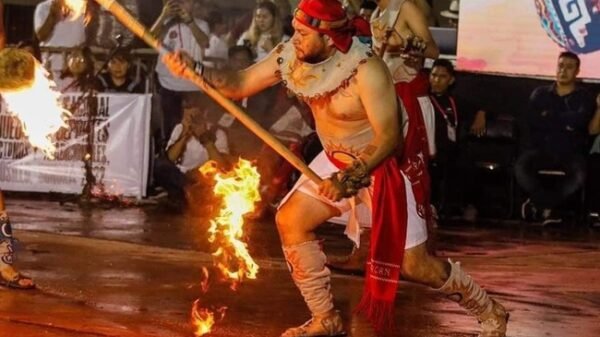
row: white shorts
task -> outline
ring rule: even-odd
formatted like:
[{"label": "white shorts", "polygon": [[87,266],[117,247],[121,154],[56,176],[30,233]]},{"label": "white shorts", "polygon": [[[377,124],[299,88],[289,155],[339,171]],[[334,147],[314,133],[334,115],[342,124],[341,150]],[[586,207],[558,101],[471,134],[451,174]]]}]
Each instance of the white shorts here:
[{"label": "white shorts", "polygon": [[[298,181],[286,196],[282,200],[279,207],[285,204],[292,194],[297,191],[319,200],[340,210],[342,215],[332,218],[328,221],[347,225],[346,226],[345,234],[358,246],[360,242],[360,227],[371,228],[371,203],[373,191],[372,187],[361,189],[355,197],[351,198],[343,199],[337,202],[332,201],[318,194],[318,186],[303,174]],[[427,240],[427,228],[425,219],[419,216],[417,212],[417,206],[410,182],[403,173],[405,187],[407,194],[408,221],[406,242],[405,249],[413,248],[423,243]],[[323,178],[329,178],[331,174],[339,170],[334,164],[330,162],[325,153],[321,152],[308,166],[318,175]]]}]

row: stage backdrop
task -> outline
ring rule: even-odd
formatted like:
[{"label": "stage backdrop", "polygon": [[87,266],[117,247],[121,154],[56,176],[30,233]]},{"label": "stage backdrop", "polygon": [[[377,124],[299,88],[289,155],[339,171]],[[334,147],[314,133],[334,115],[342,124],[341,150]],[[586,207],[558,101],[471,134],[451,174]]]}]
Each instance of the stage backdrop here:
[{"label": "stage backdrop", "polygon": [[565,49],[578,53],[582,61],[581,78],[600,80],[600,0],[462,0],[460,8],[460,21],[458,37],[457,63],[460,70],[533,76],[554,76],[558,54]]},{"label": "stage backdrop", "polygon": [[[147,183],[149,156],[149,131],[151,100],[151,95],[101,94],[97,98],[98,111],[93,134],[93,149],[94,153],[93,172],[98,183],[104,184],[106,192],[120,195],[140,197],[145,196]],[[82,106],[74,111],[68,129],[61,129],[56,135],[57,152],[54,160],[45,157],[41,151],[34,151],[23,136],[20,123],[16,118],[10,115],[3,102],[0,112],[0,189],[14,191],[81,193],[85,181],[82,157],[86,154],[86,143],[88,120],[87,108]],[[64,107],[72,107],[79,97],[75,95],[63,96]],[[43,107],[40,107],[40,118],[43,118]]]}]

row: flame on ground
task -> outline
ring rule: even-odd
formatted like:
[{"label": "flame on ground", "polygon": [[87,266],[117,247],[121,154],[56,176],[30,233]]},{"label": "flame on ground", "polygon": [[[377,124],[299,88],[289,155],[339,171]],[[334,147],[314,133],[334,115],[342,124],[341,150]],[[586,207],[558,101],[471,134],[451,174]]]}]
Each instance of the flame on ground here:
[{"label": "flame on ground", "polygon": [[194,325],[195,329],[194,334],[199,337],[211,332],[213,326],[217,320],[221,320],[224,316],[227,309],[226,307],[222,307],[214,311],[207,309],[199,307],[199,302],[197,299],[194,303],[192,311],[192,321]]},{"label": "flame on ground", "polygon": [[206,164],[199,170],[205,175],[214,175],[215,184],[214,189],[215,195],[221,197],[222,201],[221,208],[218,215],[212,220],[209,230],[209,241],[218,248],[213,253],[215,266],[219,269],[225,279],[231,281],[233,290],[245,279],[256,279],[259,268],[248,252],[246,243],[242,241],[243,235],[244,215],[253,212],[256,204],[260,199],[259,187],[260,176],[256,168],[248,160],[240,159],[231,171],[224,173],[217,172],[216,164],[212,161]]},{"label": "flame on ground", "polygon": [[8,109],[18,117],[21,122],[23,131],[32,146],[41,149],[47,157],[53,159],[56,148],[52,141],[51,136],[62,127],[68,127],[64,120],[69,117],[70,113],[61,106],[59,100],[61,93],[55,89],[55,85],[42,65],[35,61],[34,79],[33,83],[30,87],[14,91],[2,93],[2,96],[7,104]]}]

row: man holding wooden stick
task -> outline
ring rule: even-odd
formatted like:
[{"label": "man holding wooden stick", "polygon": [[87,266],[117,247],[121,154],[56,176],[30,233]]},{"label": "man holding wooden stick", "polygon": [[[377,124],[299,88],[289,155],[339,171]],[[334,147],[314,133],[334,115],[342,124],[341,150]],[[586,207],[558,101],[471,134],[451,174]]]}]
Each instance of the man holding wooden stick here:
[{"label": "man holding wooden stick", "polygon": [[[398,103],[392,79],[384,62],[372,54],[370,49],[351,36],[345,12],[338,0],[301,0],[292,22],[296,32],[290,41],[280,44],[269,56],[247,69],[237,72],[216,72],[198,65],[195,70],[223,94],[234,99],[250,96],[281,81],[288,88],[311,107],[316,123],[316,128],[325,150],[309,166],[323,179],[320,183],[303,175],[282,203],[276,217],[285,256],[293,278],[312,314],[312,319],[300,326],[287,330],[281,337],[320,336],[339,336],[345,334],[341,317],[334,307],[330,284],[330,270],[325,266],[326,258],[314,231],[323,222],[346,211],[352,214],[345,233],[359,245],[359,221],[372,221],[372,242],[364,292],[358,311],[365,313],[378,332],[385,330],[392,322],[395,296],[400,275],[410,280],[436,288],[465,306],[481,321],[484,328],[483,336],[504,337],[508,316],[505,310],[463,272],[458,264],[439,260],[429,255],[426,248],[427,232],[424,221],[416,221],[415,197],[405,173],[411,167],[401,167],[396,154],[412,149],[404,148],[400,131],[402,105]],[[174,74],[192,79],[191,65],[181,53],[169,53],[164,62]],[[369,219],[358,219],[357,206],[362,203],[370,209]]]}]

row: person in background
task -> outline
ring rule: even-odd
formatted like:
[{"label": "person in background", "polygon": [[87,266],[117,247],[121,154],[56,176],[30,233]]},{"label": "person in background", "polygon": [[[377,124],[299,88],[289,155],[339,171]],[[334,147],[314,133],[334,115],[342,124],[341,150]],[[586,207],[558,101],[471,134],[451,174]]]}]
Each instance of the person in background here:
[{"label": "person in background", "polygon": [[244,45],[250,47],[255,56],[255,60],[258,61],[262,59],[279,43],[290,38],[284,34],[282,21],[280,17],[280,12],[276,5],[269,1],[263,1],[258,4],[254,11],[254,16],[251,24],[247,31],[242,34],[236,45]]},{"label": "person in background", "polygon": [[[203,62],[203,50],[209,46],[209,27],[206,21],[192,16],[193,10],[193,0],[166,0],[162,12],[151,28],[151,33],[157,37],[171,50],[183,50],[196,62]],[[191,99],[201,95],[199,88],[192,83],[188,81],[174,77],[167,69],[162,60],[161,53],[156,66],[156,71],[160,85],[159,92],[163,114],[163,134],[165,138],[172,133],[173,128],[182,121],[184,100]]]},{"label": "person in background", "polygon": [[[454,67],[450,61],[445,59],[438,59],[433,64],[429,78],[431,88],[429,98],[434,116],[434,133],[435,151],[429,166],[432,182],[432,195],[431,202],[439,212],[443,196],[451,186],[465,191],[465,201],[468,205],[463,213],[463,218],[471,222],[475,221],[477,212],[474,206],[474,178],[461,179],[461,175],[468,173],[459,170],[458,161],[462,140],[466,138],[467,133],[479,137],[485,135],[488,115],[485,110],[476,108],[468,99],[454,95],[450,90],[456,81]],[[451,182],[460,182],[467,185],[457,186]]]},{"label": "person in background", "polygon": [[210,67],[217,68],[222,68],[226,64],[228,57],[228,49],[229,47],[227,42],[228,28],[220,11],[211,11],[208,17],[208,22],[210,30],[210,38],[209,47],[205,51],[203,64]]},{"label": "person in background", "polygon": [[99,86],[98,81],[94,76],[95,69],[94,66],[94,59],[91,50],[87,47],[72,49],[67,58],[66,68],[62,73],[60,77],[60,82],[62,86],[58,87],[61,92],[81,92],[89,90],[97,90]]},{"label": "person in background", "polygon": [[[563,52],[558,57],[555,83],[536,88],[531,95],[529,101],[529,108],[525,117],[525,134],[529,135],[528,143],[515,164],[516,181],[529,197],[521,206],[521,215],[525,220],[540,222],[544,225],[562,222],[561,217],[557,215],[554,209],[582,187],[586,179],[587,155],[589,148],[589,127],[596,108],[596,103],[592,95],[576,83],[580,68],[580,58],[572,52]],[[557,178],[553,184],[545,184],[539,172],[543,170],[557,170],[563,172],[564,176]]]},{"label": "person in background", "polygon": [[[74,18],[74,12],[65,5],[65,0],[46,0],[41,2],[36,6],[34,14],[34,30],[37,37],[40,42],[40,47],[57,47],[68,48],[81,47],[86,41],[84,14]],[[52,75],[59,88],[66,85],[59,83],[61,75],[66,66],[66,51],[59,53],[42,52],[42,63]]]},{"label": "person in background", "polygon": [[377,4],[373,1],[365,0],[367,1],[363,1],[360,7],[359,12],[359,16],[360,16],[368,22],[370,22],[371,17],[373,13],[376,9],[377,8]]},{"label": "person in background", "polygon": [[211,159],[223,165],[227,162],[226,157],[229,153],[228,137],[223,130],[207,123],[200,109],[196,108],[186,108],[181,123],[174,128],[166,148],[166,157],[160,157],[155,161],[154,176],[157,183],[167,191],[170,205],[181,209],[187,204],[186,189],[199,181],[198,168]]},{"label": "person in background", "polygon": [[[30,289],[35,288],[35,284],[31,278],[24,275],[17,271],[13,266],[15,258],[15,249],[11,223],[9,218],[7,212],[2,191],[0,189],[0,285],[10,288],[19,289]],[[0,0],[0,51],[5,47],[6,40],[6,36],[4,28],[4,4]]]},{"label": "person in background", "polygon": [[98,80],[99,84],[99,90],[103,92],[122,93],[142,93],[143,89],[139,80],[131,77],[129,72],[131,63],[130,58],[130,52],[125,49],[117,49],[108,62],[107,67],[108,71],[105,73],[99,76]]}]

